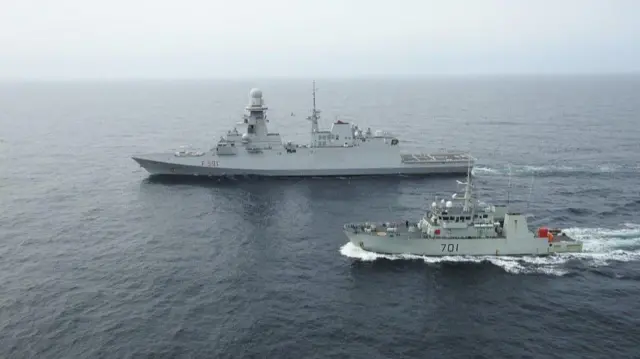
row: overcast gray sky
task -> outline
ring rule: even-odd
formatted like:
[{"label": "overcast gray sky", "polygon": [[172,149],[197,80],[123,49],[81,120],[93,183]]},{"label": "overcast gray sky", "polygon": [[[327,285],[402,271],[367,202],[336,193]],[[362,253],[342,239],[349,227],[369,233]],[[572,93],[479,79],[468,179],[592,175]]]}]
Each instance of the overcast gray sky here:
[{"label": "overcast gray sky", "polygon": [[632,72],[640,70],[640,0],[377,0],[241,0],[237,1],[201,0],[117,0],[99,1],[77,0],[2,0],[0,7],[0,78],[144,78],[290,76],[342,76],[414,74]]}]

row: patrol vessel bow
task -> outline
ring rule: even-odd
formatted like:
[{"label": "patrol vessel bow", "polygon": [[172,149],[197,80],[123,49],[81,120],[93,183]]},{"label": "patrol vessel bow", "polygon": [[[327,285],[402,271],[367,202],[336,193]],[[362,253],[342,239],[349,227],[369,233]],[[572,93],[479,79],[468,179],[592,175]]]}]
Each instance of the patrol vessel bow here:
[{"label": "patrol vessel bow", "polygon": [[520,256],[524,255],[543,256],[557,253],[582,251],[582,243],[571,238],[561,230],[541,227],[535,233],[530,230],[526,216],[520,213],[509,211],[506,206],[488,205],[483,206],[474,197],[471,176],[469,172],[466,182],[457,182],[465,185],[465,196],[459,199],[455,193],[449,201],[443,199],[434,201],[431,205],[431,210],[416,223],[402,222],[371,223],[369,222],[345,224],[342,229],[351,243],[367,251],[385,254],[407,254],[431,256],[470,255],[471,256]]},{"label": "patrol vessel bow", "polygon": [[177,152],[155,153],[131,156],[135,161],[152,175],[181,175],[226,176],[248,175],[261,176],[334,176],[379,175],[465,174],[468,162],[475,163],[475,158],[464,152],[420,153],[402,153],[399,148],[399,139],[391,134],[383,131],[372,132],[370,128],[363,132],[357,125],[339,120],[335,121],[329,130],[321,130],[318,125],[320,111],[315,108],[315,81],[313,87],[313,108],[308,119],[311,123],[311,141],[307,144],[300,145],[289,142],[284,143],[279,133],[268,132],[267,109],[260,90],[255,88],[250,91],[250,101],[242,122],[237,124],[247,128],[242,134],[235,128],[220,138],[215,147],[205,151],[183,148]]}]

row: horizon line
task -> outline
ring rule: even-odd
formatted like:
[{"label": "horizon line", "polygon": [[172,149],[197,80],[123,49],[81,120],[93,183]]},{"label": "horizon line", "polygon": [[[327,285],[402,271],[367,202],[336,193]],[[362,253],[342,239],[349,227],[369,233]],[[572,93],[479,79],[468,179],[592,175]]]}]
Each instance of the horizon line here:
[{"label": "horizon line", "polygon": [[191,77],[183,76],[169,77],[151,76],[141,77],[132,76],[128,77],[124,76],[110,77],[0,77],[0,82],[92,82],[99,81],[103,82],[118,81],[244,81],[267,80],[309,80],[313,79],[328,80],[357,80],[380,79],[418,79],[441,78],[473,78],[504,77],[508,78],[525,77],[599,77],[622,76],[636,76],[640,75],[640,71],[623,71],[619,72],[552,72],[530,73],[525,72],[519,73],[465,73],[417,74],[371,74],[349,75],[324,75],[312,76],[290,75],[269,75],[249,76],[245,75],[233,76],[209,76]]}]

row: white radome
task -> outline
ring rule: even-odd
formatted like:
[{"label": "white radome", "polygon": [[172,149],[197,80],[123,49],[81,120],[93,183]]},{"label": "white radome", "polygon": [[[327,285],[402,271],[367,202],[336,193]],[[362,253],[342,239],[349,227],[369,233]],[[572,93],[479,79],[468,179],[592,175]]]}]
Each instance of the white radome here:
[{"label": "white radome", "polygon": [[262,92],[261,90],[257,88],[254,88],[250,90],[250,97],[253,98],[262,98]]}]

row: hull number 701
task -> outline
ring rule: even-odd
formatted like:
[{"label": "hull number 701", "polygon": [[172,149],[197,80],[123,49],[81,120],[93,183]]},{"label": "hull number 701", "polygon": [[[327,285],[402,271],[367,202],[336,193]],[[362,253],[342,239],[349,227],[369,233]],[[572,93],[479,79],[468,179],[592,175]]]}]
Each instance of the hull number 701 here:
[{"label": "hull number 701", "polygon": [[441,244],[442,248],[442,252],[457,252],[459,244]]}]

